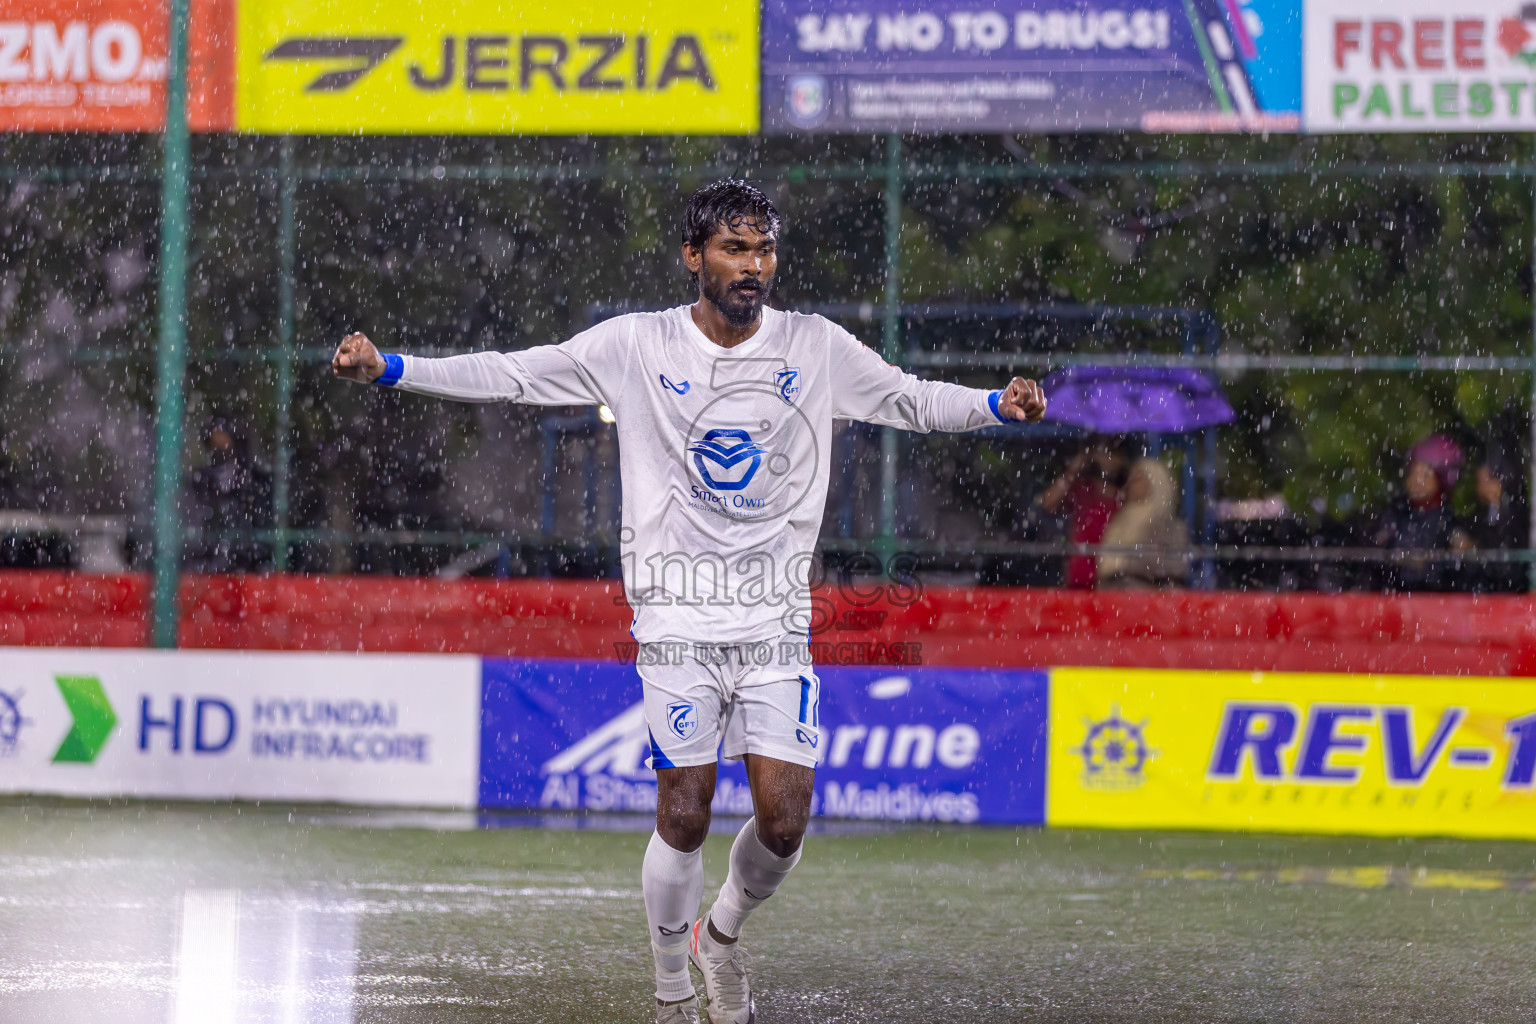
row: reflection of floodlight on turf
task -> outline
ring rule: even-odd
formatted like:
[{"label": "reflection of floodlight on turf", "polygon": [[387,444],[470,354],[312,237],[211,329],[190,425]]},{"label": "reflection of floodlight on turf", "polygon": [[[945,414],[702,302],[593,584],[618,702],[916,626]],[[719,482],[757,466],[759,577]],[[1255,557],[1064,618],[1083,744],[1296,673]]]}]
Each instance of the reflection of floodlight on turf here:
[{"label": "reflection of floodlight on turf", "polygon": [[605,403],[598,406],[598,414],[599,418],[602,422],[611,424],[616,422],[616,418],[610,408]]}]

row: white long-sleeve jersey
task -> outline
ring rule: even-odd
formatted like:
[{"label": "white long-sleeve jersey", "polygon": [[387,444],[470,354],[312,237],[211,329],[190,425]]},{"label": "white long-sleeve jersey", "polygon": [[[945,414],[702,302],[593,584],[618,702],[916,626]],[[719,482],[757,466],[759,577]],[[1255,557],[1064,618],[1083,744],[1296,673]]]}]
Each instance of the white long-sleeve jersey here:
[{"label": "white long-sleeve jersey", "polygon": [[621,560],[626,595],[635,613],[632,635],[640,642],[746,643],[808,630],[812,610],[808,586],[827,494],[833,419],[858,420],[922,432],[972,430],[1003,421],[997,409],[999,393],[919,379],[889,364],[843,329],[823,317],[763,309],[761,327],[749,340],[727,350],[701,333],[685,305],[662,312],[629,314],[605,321],[559,345],[440,358],[388,355],[381,384],[428,395],[470,402],[510,401],[538,405],[606,404],[615,416],[620,448],[622,493]]}]

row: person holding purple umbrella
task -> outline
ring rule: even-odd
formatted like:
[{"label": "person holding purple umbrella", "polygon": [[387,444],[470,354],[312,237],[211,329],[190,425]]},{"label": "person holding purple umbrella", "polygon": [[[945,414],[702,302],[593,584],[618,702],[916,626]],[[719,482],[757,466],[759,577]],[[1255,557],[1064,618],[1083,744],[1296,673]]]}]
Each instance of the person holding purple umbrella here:
[{"label": "person holding purple umbrella", "polygon": [[1178,486],[1170,470],[1158,459],[1143,456],[1132,466],[1125,488],[1125,502],[1105,529],[1101,544],[1110,549],[1098,557],[1099,586],[1108,589],[1160,589],[1185,585],[1188,572],[1189,531],[1178,513]]},{"label": "person holding purple umbrella", "polygon": [[[1456,522],[1449,499],[1465,460],[1462,448],[1446,435],[1436,434],[1422,439],[1410,449],[1403,475],[1403,495],[1380,516],[1373,538],[1376,546],[1389,549],[1423,551],[1447,551],[1451,549]],[[1448,589],[1452,575],[1449,563],[1425,558],[1410,558],[1388,566],[1385,589],[1409,591]]]}]

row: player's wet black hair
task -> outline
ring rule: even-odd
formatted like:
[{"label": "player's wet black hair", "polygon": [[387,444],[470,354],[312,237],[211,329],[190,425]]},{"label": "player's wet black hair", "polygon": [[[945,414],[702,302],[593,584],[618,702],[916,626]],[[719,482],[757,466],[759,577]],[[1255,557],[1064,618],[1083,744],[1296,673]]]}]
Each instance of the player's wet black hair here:
[{"label": "player's wet black hair", "polygon": [[[777,235],[781,225],[780,216],[770,199],[757,187],[741,179],[722,179],[699,189],[691,196],[685,208],[681,223],[682,242],[700,251],[723,224],[733,229],[749,221],[765,234]],[[691,274],[692,284],[697,287],[697,274]]]}]

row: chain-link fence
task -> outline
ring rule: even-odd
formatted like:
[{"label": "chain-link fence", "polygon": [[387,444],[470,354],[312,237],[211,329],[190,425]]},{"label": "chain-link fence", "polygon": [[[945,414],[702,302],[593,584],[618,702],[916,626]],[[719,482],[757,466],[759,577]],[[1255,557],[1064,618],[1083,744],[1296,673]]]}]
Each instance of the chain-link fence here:
[{"label": "chain-link fence", "polygon": [[[182,489],[176,508],[186,571],[614,576],[619,506],[614,433],[594,410],[451,405],[335,383],[326,364],[341,335],[362,329],[386,348],[429,354],[552,343],[615,311],[689,302],[675,225],[688,192],[719,175],[746,175],[766,185],[787,220],[775,305],[823,312],[911,372],[981,386],[1078,365],[1195,368],[1217,383],[1235,412],[1230,424],[1191,431],[1093,433],[1058,423],[925,437],[840,424],[822,543],[831,563],[892,565],[933,578],[1004,584],[1104,586],[1106,559],[1139,562],[1118,584],[1283,589],[1525,590],[1530,556],[1533,166],[1522,139],[1221,137],[411,138],[208,137],[193,139]],[[11,135],[0,141],[0,368],[0,562],[100,570],[147,568],[153,552],[159,137]],[[1144,457],[1168,469],[1179,533],[1152,536],[1112,526]]]}]

